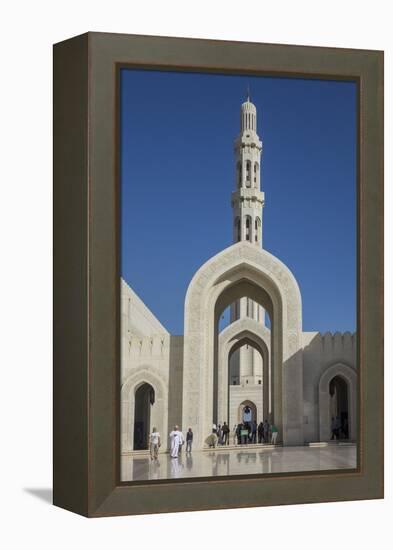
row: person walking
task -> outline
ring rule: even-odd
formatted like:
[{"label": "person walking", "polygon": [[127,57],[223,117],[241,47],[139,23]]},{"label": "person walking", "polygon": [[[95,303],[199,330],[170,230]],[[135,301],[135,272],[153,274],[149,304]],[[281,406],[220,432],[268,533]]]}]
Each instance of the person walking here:
[{"label": "person walking", "polygon": [[242,436],[241,432],[242,428],[242,424],[240,422],[237,426],[236,432],[237,436],[237,441],[238,445],[241,445],[242,443]]},{"label": "person walking", "polygon": [[223,441],[223,445],[229,445],[229,435],[230,431],[229,427],[226,422],[224,422],[222,427]]},{"label": "person walking", "polygon": [[251,429],[251,443],[255,444],[256,443],[257,431],[257,423],[255,420],[252,422]]},{"label": "person walking", "polygon": [[249,441],[249,430],[246,424],[243,423],[241,426],[241,434],[242,444],[243,444],[247,445]]},{"label": "person walking", "polygon": [[332,417],[332,435],[331,439],[334,439],[339,440],[341,425],[341,424],[340,420],[338,416],[334,417],[336,418]]},{"label": "person walking", "polygon": [[271,426],[271,444],[275,445],[277,441],[278,434],[278,430],[276,426],[272,423]]},{"label": "person walking", "polygon": [[186,435],[186,453],[191,453],[192,449],[193,435],[192,429],[190,426],[189,428]]},{"label": "person walking", "polygon": [[184,441],[184,439],[183,435],[180,431],[178,426],[176,425],[169,435],[170,439],[170,454],[171,458],[178,458],[179,450],[179,448]]},{"label": "person walking", "polygon": [[217,429],[218,445],[222,445],[222,441],[223,435],[222,428],[221,424],[219,424]]},{"label": "person walking", "polygon": [[264,436],[264,443],[268,443],[269,441],[269,427],[270,427],[268,422],[267,419],[265,419],[263,424]]},{"label": "person walking", "polygon": [[161,446],[160,434],[157,431],[155,427],[153,427],[152,432],[150,435],[149,439],[150,443],[150,454],[151,460],[157,460],[158,456],[159,447]]},{"label": "person walking", "polygon": [[258,442],[259,444],[263,443],[264,435],[264,433],[263,422],[261,421],[258,426]]}]

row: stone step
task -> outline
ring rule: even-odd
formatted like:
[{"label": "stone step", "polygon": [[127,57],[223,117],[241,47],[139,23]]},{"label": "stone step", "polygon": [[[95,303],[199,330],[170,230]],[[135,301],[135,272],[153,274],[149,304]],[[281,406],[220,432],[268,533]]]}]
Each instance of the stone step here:
[{"label": "stone step", "polygon": [[[275,445],[269,444],[253,444],[252,443],[245,445],[217,445],[215,448],[205,447],[201,451],[219,451],[236,450],[240,451],[245,450],[268,449],[272,449],[278,447],[282,447],[281,442]],[[149,450],[137,450],[133,451],[123,452],[121,456],[139,456],[141,457],[146,456],[150,456]],[[169,450],[163,450],[159,449],[159,454],[165,454],[169,453]],[[184,447],[181,452],[182,453],[186,452]]]},{"label": "stone step", "polygon": [[266,449],[270,449],[278,447],[282,447],[282,444],[280,443],[274,445],[270,444],[256,444],[248,443],[250,444],[236,445],[219,445],[214,448],[206,447],[203,448],[203,451],[217,451],[236,450],[240,450],[238,451],[245,450]]},{"label": "stone step", "polygon": [[349,445],[351,446],[356,444],[356,440],[328,440],[330,441],[310,442],[306,444],[310,447],[318,447],[337,446],[345,446]]}]

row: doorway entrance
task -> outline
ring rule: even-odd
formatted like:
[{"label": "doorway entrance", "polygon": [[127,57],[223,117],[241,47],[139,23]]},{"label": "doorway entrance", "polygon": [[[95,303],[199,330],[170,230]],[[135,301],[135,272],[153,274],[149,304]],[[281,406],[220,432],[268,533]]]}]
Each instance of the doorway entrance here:
[{"label": "doorway entrance", "polygon": [[329,406],[330,418],[336,423],[340,439],[349,439],[349,421],[348,390],[348,386],[345,380],[341,376],[337,375],[330,381],[329,388],[330,401]]},{"label": "doorway entrance", "polygon": [[149,383],[144,383],[138,387],[135,393],[134,427],[134,441],[133,450],[141,450],[148,449],[149,445],[149,435],[151,428],[150,423],[151,413],[151,409],[154,404],[155,396],[154,388]]}]

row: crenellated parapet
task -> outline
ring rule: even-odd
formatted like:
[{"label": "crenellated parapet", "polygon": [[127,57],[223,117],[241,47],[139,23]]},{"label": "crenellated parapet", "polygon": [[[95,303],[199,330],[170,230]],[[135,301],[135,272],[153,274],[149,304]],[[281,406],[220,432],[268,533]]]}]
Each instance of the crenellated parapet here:
[{"label": "crenellated parapet", "polygon": [[130,359],[163,358],[169,354],[170,342],[170,336],[164,335],[157,335],[141,337],[130,334],[124,338],[127,346],[126,351]]},{"label": "crenellated parapet", "polygon": [[325,333],[313,332],[303,333],[303,348],[305,369],[320,370],[331,364],[335,361],[342,361],[356,369],[356,359],[357,339],[356,332],[352,333],[348,331],[344,332],[338,332],[332,333],[329,331]]},{"label": "crenellated parapet", "polygon": [[344,332],[338,332],[332,333],[329,331],[325,333],[317,333],[320,335],[321,345],[324,352],[332,352],[342,351],[345,353],[350,353],[356,350],[356,333],[352,333],[348,331]]}]

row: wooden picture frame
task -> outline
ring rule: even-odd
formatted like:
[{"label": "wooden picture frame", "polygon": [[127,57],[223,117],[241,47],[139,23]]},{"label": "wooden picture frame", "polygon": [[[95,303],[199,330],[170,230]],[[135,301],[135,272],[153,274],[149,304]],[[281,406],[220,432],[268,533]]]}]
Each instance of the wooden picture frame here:
[{"label": "wooden picture frame", "polygon": [[[54,505],[90,517],[350,500],[383,498],[383,52],[358,50],[98,33],[88,33],[54,45],[54,414]],[[170,480],[157,484],[142,483],[124,484],[119,481],[119,304],[118,103],[118,70],[125,66],[172,70],[332,79],[354,79],[358,85],[358,304],[359,418],[359,459],[356,471],[315,472],[202,480]]]}]

